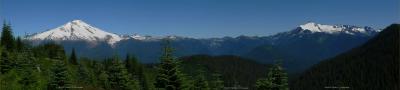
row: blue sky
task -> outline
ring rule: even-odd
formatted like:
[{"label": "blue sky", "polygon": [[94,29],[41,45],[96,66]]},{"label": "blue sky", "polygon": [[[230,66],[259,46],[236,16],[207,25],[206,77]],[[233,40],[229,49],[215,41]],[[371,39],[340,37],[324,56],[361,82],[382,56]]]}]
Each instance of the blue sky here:
[{"label": "blue sky", "polygon": [[290,30],[301,24],[311,21],[324,24],[345,24],[365,26],[370,26],[376,28],[383,28],[392,23],[400,22],[400,0],[0,0],[0,19],[10,21],[14,30],[17,35],[24,35],[24,33],[29,33],[40,32],[57,27],[67,22],[75,19],[79,19],[106,31],[121,34],[131,34],[136,33],[142,35],[151,35],[155,36],[174,35],[202,38],[247,35],[252,35],[263,36]]}]

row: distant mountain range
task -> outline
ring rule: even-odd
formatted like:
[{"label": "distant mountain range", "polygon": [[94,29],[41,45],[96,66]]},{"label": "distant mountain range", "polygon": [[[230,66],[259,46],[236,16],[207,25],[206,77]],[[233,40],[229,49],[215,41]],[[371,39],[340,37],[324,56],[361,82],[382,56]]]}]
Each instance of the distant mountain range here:
[{"label": "distant mountain range", "polygon": [[[185,37],[173,36],[159,37],[145,36],[141,36],[136,34],[130,35],[119,35],[112,33],[107,32],[100,29],[92,26],[88,24],[81,20],[74,20],[72,21],[67,23],[63,25],[53,29],[44,32],[32,34],[27,36],[27,39],[30,40],[44,41],[48,40],[55,41],[75,41],[79,40],[96,43],[97,42],[106,42],[111,45],[112,45],[119,42],[119,41],[126,40],[130,39],[143,41],[160,40],[165,38],[176,39],[181,39]],[[303,25],[301,25],[295,30],[293,30],[297,32],[292,32],[292,34],[307,33],[317,33],[338,34],[365,35],[369,36],[375,34],[376,30],[370,27],[361,27],[346,25],[327,25],[317,24],[313,22],[310,22]],[[213,38],[214,40],[218,41],[218,38]],[[240,36],[243,37],[247,37],[245,36]]]},{"label": "distant mountain range", "polygon": [[310,22],[303,25],[300,25],[292,30],[269,36],[246,36],[200,39],[187,37],[175,36],[156,37],[150,36],[143,36],[135,34],[131,35],[121,35],[110,33],[90,25],[81,20],[74,20],[59,27],[43,32],[29,35],[24,39],[36,45],[48,42],[54,42],[62,44],[68,52],[75,48],[79,56],[95,58],[103,58],[117,54],[124,57],[127,53],[136,55],[142,63],[152,63],[157,62],[161,51],[163,40],[167,38],[172,40],[172,44],[176,50],[175,54],[178,56],[185,56],[198,54],[217,55],[236,55],[252,59],[258,61],[258,62],[269,63],[274,60],[281,59],[286,62],[286,65],[293,66],[289,68],[303,69],[323,59],[335,56],[340,53],[362,44],[380,31],[370,27],[363,27],[348,25],[326,25]]},{"label": "distant mountain range", "polygon": [[377,30],[370,27],[362,27],[347,25],[326,25],[318,24],[311,22],[300,26],[290,31],[280,33],[266,37],[269,38],[269,42],[259,46],[253,49],[249,52],[245,54],[245,58],[246,57],[263,62],[269,63],[274,60],[282,60],[286,62],[285,66],[289,68],[290,71],[294,71],[303,70],[316,63],[320,61],[334,56],[362,44],[370,38],[377,34],[381,30]]}]

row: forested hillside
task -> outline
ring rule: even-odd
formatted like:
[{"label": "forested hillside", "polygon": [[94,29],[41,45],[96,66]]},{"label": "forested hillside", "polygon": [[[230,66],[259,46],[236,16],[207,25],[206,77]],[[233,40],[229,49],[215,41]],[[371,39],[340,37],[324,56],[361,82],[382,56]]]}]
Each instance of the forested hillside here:
[{"label": "forested hillside", "polygon": [[302,90],[318,90],[326,88],[345,88],[357,90],[400,90],[399,81],[399,38],[400,24],[393,24],[385,29],[374,38],[370,40],[363,45],[359,47],[353,49],[345,53],[339,55],[333,58],[323,61],[316,65],[311,68],[302,74],[299,78],[294,80],[291,85],[291,89]]},{"label": "forested hillside", "polygon": [[220,56],[198,55],[193,55],[195,56],[191,56],[183,57],[181,58],[183,65],[184,70],[189,74],[194,75],[196,74],[197,69],[202,69],[202,70],[207,72],[207,76],[211,77],[214,74],[220,74],[222,77],[223,82],[224,80],[224,85],[228,87],[232,87],[240,85],[241,87],[255,88],[255,83],[258,78],[262,78],[267,72],[267,65],[257,63],[252,60],[247,59],[236,56]]}]

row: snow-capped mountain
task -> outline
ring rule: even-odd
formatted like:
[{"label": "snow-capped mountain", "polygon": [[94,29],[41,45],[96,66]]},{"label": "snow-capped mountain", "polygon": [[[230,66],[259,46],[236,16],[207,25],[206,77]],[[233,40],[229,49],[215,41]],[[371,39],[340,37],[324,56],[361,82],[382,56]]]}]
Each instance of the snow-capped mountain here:
[{"label": "snow-capped mountain", "polygon": [[[73,20],[63,25],[53,29],[44,32],[28,35],[26,39],[34,41],[37,40],[64,41],[68,41],[81,40],[94,43],[99,42],[106,42],[111,45],[117,43],[122,40],[130,40],[151,41],[159,41],[164,38],[168,38],[174,40],[181,40],[189,37],[172,36],[158,37],[146,36],[142,36],[137,34],[127,35],[119,35],[101,30],[101,29],[94,27],[88,24],[81,20]],[[329,25],[319,24],[312,22],[307,23],[299,26],[295,29],[291,31],[280,33],[270,36],[274,39],[287,37],[287,35],[292,36],[302,36],[302,33],[306,33],[311,34],[315,33],[336,34],[360,35],[371,36],[379,31],[369,27],[361,27],[349,25]],[[214,40],[212,39],[200,39],[203,40]],[[212,44],[217,44],[216,42]],[[223,40],[225,39],[220,39]]]},{"label": "snow-capped mountain", "polygon": [[318,32],[320,33],[337,34],[341,33],[352,34],[352,35],[357,34],[362,34],[367,35],[374,34],[372,33],[379,31],[369,27],[362,27],[350,25],[329,25],[319,24],[312,22],[308,22],[308,23],[301,25],[298,28],[302,31],[308,31],[312,33]]},{"label": "snow-capped mountain", "polygon": [[[351,25],[332,25],[320,24],[312,22],[308,22],[308,23],[303,24],[290,31],[278,33],[269,37],[274,41],[280,42],[285,40],[282,39],[297,39],[306,38],[306,37],[310,38],[319,39],[316,37],[323,37],[332,36],[332,35],[337,37],[344,36],[348,36],[361,37],[359,36],[366,37],[370,37],[380,32],[381,31],[370,27],[365,26],[363,27]],[[277,42],[273,42],[271,43],[275,43]]]},{"label": "snow-capped mountain", "polygon": [[111,45],[112,45],[121,40],[126,39],[132,38],[141,40],[146,38],[138,35],[135,35],[127,37],[123,37],[119,35],[112,33],[107,32],[100,29],[92,26],[88,24],[81,20],[73,20],[63,25],[53,29],[43,32],[30,35],[26,38],[29,40],[50,40],[54,41],[67,40],[81,40],[91,42],[95,42],[104,41]]},{"label": "snow-capped mountain", "polygon": [[27,36],[26,40],[37,41],[78,41],[76,40],[91,42],[91,43],[102,42],[106,42],[112,46],[116,43],[122,40],[131,40],[150,41],[159,41],[165,38],[167,38],[175,40],[186,38],[187,37],[173,36],[158,37],[146,36],[142,36],[137,34],[125,35],[120,35],[104,31],[100,29],[90,25],[81,20],[73,20],[63,25],[58,27],[44,32],[32,34]]},{"label": "snow-capped mountain", "polygon": [[[44,32],[29,35],[26,39],[34,43],[34,45],[43,43],[36,40],[43,41],[57,41],[64,46],[65,50],[69,51],[75,48],[82,56],[99,58],[108,57],[116,52],[121,54],[130,53],[136,54],[138,58],[144,62],[152,63],[159,58],[154,56],[160,55],[160,51],[164,42],[161,40],[167,38],[173,41],[171,42],[177,50],[177,56],[184,56],[198,54],[221,55],[235,55],[244,56],[262,62],[269,62],[261,60],[270,60],[266,54],[271,54],[270,57],[279,57],[280,55],[293,57],[288,59],[309,57],[313,57],[313,60],[318,60],[338,54],[362,43],[377,34],[379,31],[369,27],[361,27],[349,25],[327,25],[310,22],[296,27],[292,30],[275,34],[276,35],[255,37],[247,36],[214,38],[196,38],[177,36],[144,36],[136,34],[124,35],[113,34],[92,26],[80,20],[74,20],[58,27]],[[90,42],[89,44],[80,41],[83,41]]]},{"label": "snow-capped mountain", "polygon": [[256,60],[260,62],[272,63],[273,60],[286,60],[287,64],[286,65],[288,69],[293,70],[303,70],[322,60],[335,56],[343,52],[351,49],[364,43],[372,37],[379,33],[379,31],[369,27],[361,27],[349,25],[325,25],[311,22],[299,26],[292,30],[286,32],[282,32],[268,37],[269,39],[267,44],[261,45],[255,48],[248,53],[246,57],[252,59]]}]

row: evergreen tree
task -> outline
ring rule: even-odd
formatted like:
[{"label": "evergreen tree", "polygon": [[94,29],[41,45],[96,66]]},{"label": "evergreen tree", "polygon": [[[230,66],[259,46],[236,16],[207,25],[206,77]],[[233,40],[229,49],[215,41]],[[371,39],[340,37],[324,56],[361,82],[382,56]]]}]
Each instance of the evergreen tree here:
[{"label": "evergreen tree", "polygon": [[138,88],[137,81],[138,80],[132,79],[132,81],[130,75],[127,71],[123,64],[118,57],[119,56],[114,56],[113,60],[112,58],[111,66],[109,67],[108,68],[108,79],[110,83],[110,86],[118,90],[127,90],[134,89]]},{"label": "evergreen tree", "polygon": [[70,62],[67,59],[65,52],[64,47],[53,42],[48,42],[50,43],[47,43],[43,45],[38,47],[38,50],[34,51],[36,55],[37,54],[42,54],[37,56],[39,56],[48,58],[52,59],[56,59],[60,60],[64,62],[64,64],[68,64]]},{"label": "evergreen tree", "polygon": [[23,89],[27,89],[38,90],[43,89],[43,88],[39,86],[39,79],[40,73],[36,68],[36,63],[37,65],[36,59],[33,55],[33,53],[28,49],[22,49],[24,50],[19,50],[21,51],[17,54],[15,54],[15,57],[14,57],[16,61],[16,69],[17,70],[19,71],[21,76],[21,80],[18,81],[22,86]]},{"label": "evergreen tree", "polygon": [[196,90],[209,90],[209,86],[207,80],[205,76],[206,76],[205,71],[201,69],[198,69],[195,79],[194,84]]},{"label": "evergreen tree", "polygon": [[[89,72],[90,71],[89,75],[93,81],[92,83],[94,86],[103,87],[104,87],[104,81],[109,78],[104,76],[105,74],[106,76],[106,71],[104,70],[107,70],[103,67],[105,66],[103,65],[99,62],[94,60],[90,60],[90,64],[92,64],[88,67],[90,68]],[[100,78],[103,73],[103,79],[100,79]]]},{"label": "evergreen tree", "polygon": [[21,85],[18,81],[22,79],[21,78],[17,71],[18,70],[12,69],[10,70],[8,70],[10,71],[1,75],[0,76],[0,90],[22,90]]},{"label": "evergreen tree", "polygon": [[289,89],[288,84],[288,77],[286,72],[282,68],[280,63],[276,63],[270,68],[266,78],[257,80],[256,85],[257,89],[262,90],[287,90]]},{"label": "evergreen tree", "polygon": [[138,71],[140,70],[138,70],[140,66],[136,58],[131,56],[132,55],[127,54],[126,57],[125,62],[125,66],[127,70],[131,75],[132,73],[132,77],[137,78],[139,77],[137,77],[138,75]]},{"label": "evergreen tree", "polygon": [[1,75],[3,71],[2,67],[3,67],[2,61],[3,62],[2,58],[3,56],[2,57],[3,50],[1,46],[0,49],[0,75]]},{"label": "evergreen tree", "polygon": [[139,76],[139,82],[141,89],[142,90],[150,90],[149,83],[147,78],[148,78],[145,73],[143,66],[140,66],[139,69],[138,74],[139,72],[138,78]]},{"label": "evergreen tree", "polygon": [[224,89],[224,82],[222,81],[221,76],[220,74],[215,73],[210,76],[212,76],[212,80],[210,82],[210,86],[211,90],[220,90]]},{"label": "evergreen tree", "polygon": [[173,55],[172,56],[173,48],[169,45],[169,41],[167,40],[164,48],[163,53],[160,59],[161,59],[161,62],[157,68],[156,83],[154,84],[156,88],[162,88],[168,90],[179,90],[183,89],[182,80],[183,80],[181,72],[180,73],[179,63]]},{"label": "evergreen tree", "polygon": [[0,44],[4,50],[1,50],[1,54],[0,67],[0,71],[1,73],[5,73],[14,67],[14,61],[13,61],[11,56],[10,54],[12,50],[14,47],[14,38],[12,34],[11,26],[8,24],[4,23],[3,25],[2,32],[0,39]]},{"label": "evergreen tree", "polygon": [[14,49],[14,43],[15,45],[14,37],[12,33],[12,30],[10,25],[5,23],[4,22],[1,35],[0,40],[0,45],[4,47],[5,47],[6,50],[11,51]]},{"label": "evergreen tree", "polygon": [[100,73],[98,77],[99,79],[99,85],[103,87],[103,88],[107,90],[110,89],[111,89],[110,83],[108,79],[109,76],[108,75],[105,71],[100,71]]},{"label": "evergreen tree", "polygon": [[[1,65],[3,66],[7,66],[2,69],[6,71],[2,73],[4,74],[2,75],[16,75],[13,77],[18,77],[13,79],[15,80],[7,80],[4,82],[14,82],[9,86],[17,85],[19,89],[26,89],[26,87],[30,85],[34,82],[34,78],[30,77],[32,72],[29,68],[28,63],[26,59],[30,59],[27,57],[26,57],[28,54],[24,52],[18,53],[14,52],[10,52],[4,51],[5,53],[2,55],[6,55],[7,59],[3,58],[1,58],[5,61],[10,61],[8,62],[3,62],[3,64],[8,63],[7,65]],[[13,87],[11,88],[7,88],[10,89],[17,89]]]},{"label": "evergreen tree", "polygon": [[273,90],[272,87],[274,87],[274,86],[271,80],[267,79],[268,78],[264,78],[262,79],[258,79],[256,83],[256,88],[259,90]]},{"label": "evergreen tree", "polygon": [[78,67],[78,73],[77,71],[78,75],[78,80],[82,82],[79,82],[85,85],[89,85],[91,82],[91,78],[90,78],[88,73],[89,73],[88,69],[82,64],[79,64]]},{"label": "evergreen tree", "polygon": [[4,74],[5,73],[7,72],[14,67],[14,63],[12,59],[11,58],[10,53],[4,50],[1,50],[1,54],[0,67],[0,72]]},{"label": "evergreen tree", "polygon": [[186,75],[182,74],[181,76],[182,80],[181,84],[182,82],[182,86],[183,90],[196,90],[194,77],[190,75]]},{"label": "evergreen tree", "polygon": [[50,89],[66,89],[64,88],[70,84],[69,81],[70,80],[68,74],[67,66],[65,64],[62,60],[60,60],[61,58],[57,59],[55,59],[54,62],[53,66],[51,70],[52,71],[51,78],[50,82],[49,83]]},{"label": "evergreen tree", "polygon": [[23,89],[37,90],[41,90],[45,88],[41,87],[40,88],[39,79],[40,73],[35,70],[34,67],[25,67],[21,72],[21,80],[19,80],[19,82],[22,86]]},{"label": "evergreen tree", "polygon": [[99,69],[100,67],[100,70],[104,70],[105,69],[101,69],[102,68],[102,66],[97,66],[97,61],[86,58],[80,58],[79,61],[78,66],[79,64],[78,69],[78,75],[80,79],[77,81],[82,80],[87,80],[83,82],[81,82],[85,85],[89,85],[95,87],[99,86],[98,81],[99,81],[98,77],[99,77],[98,67]]},{"label": "evergreen tree", "polygon": [[75,49],[73,48],[69,59],[71,60],[69,60],[72,65],[78,65],[77,57],[75,51]]},{"label": "evergreen tree", "polygon": [[24,45],[20,37],[17,37],[16,42],[16,50],[19,51],[20,51],[24,49]]},{"label": "evergreen tree", "polygon": [[143,66],[140,64],[135,56],[131,56],[130,54],[127,54],[125,61],[125,66],[130,74],[131,74],[131,77],[134,78],[134,79],[139,81],[139,84],[141,88],[141,90],[148,90],[149,87],[148,86],[147,80],[143,70]]}]

